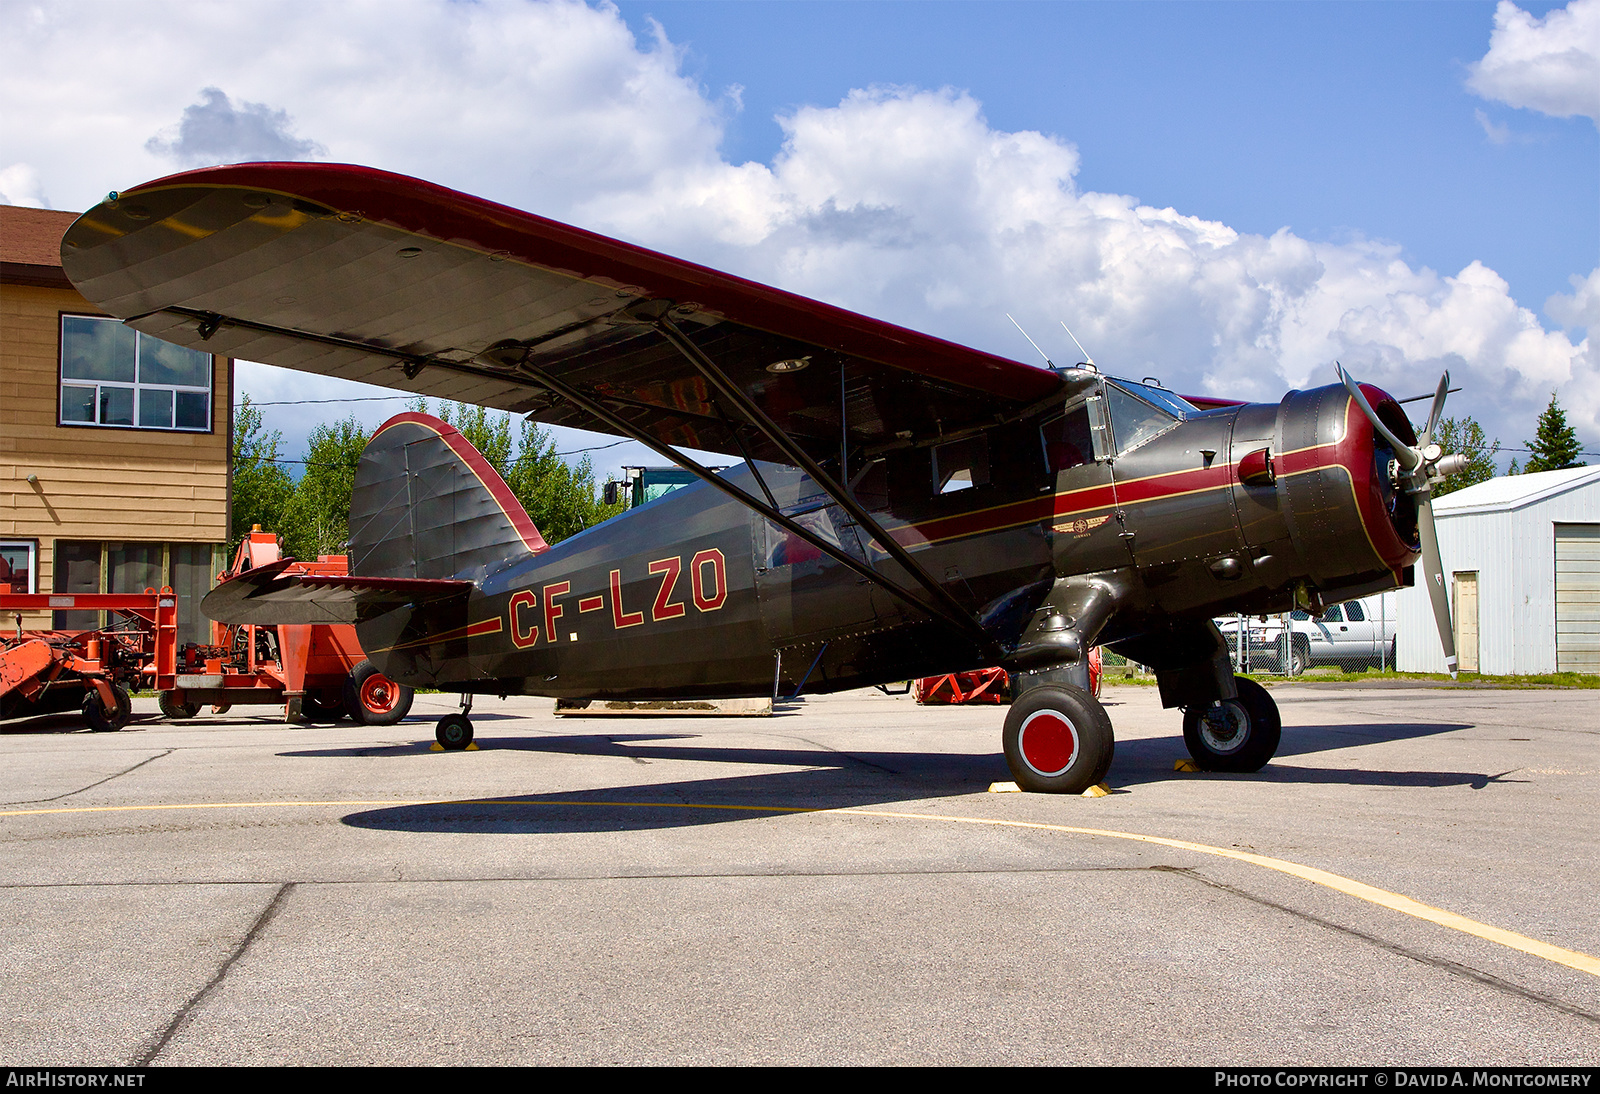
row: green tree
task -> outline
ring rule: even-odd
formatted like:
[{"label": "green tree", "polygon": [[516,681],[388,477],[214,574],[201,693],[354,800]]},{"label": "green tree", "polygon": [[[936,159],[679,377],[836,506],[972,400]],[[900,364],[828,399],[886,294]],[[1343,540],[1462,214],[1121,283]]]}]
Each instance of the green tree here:
[{"label": "green tree", "polygon": [[261,412],[246,395],[234,415],[231,461],[232,486],[231,505],[231,534],[235,544],[256,525],[267,531],[281,531],[285,521],[285,512],[294,492],[294,482],[280,461],[281,432],[264,430]]},{"label": "green tree", "polygon": [[322,554],[343,554],[349,536],[348,519],[355,471],[369,436],[352,414],[339,422],[319,424],[309,436],[305,460],[305,471],[286,509],[284,527],[285,553],[299,559],[311,560]]},{"label": "green tree", "polygon": [[431,413],[457,428],[507,483],[547,542],[555,543],[621,512],[626,505],[605,506],[601,500],[591,461],[586,455],[577,465],[569,465],[556,452],[553,434],[531,420],[523,420],[513,438],[510,415],[480,407],[441,402],[432,410],[425,399],[418,399],[408,407],[422,413]]},{"label": "green tree", "polygon": [[1538,420],[1535,440],[1526,443],[1531,453],[1523,473],[1546,471],[1587,465],[1584,461],[1577,460],[1581,447],[1574,430],[1567,422],[1565,414],[1558,402],[1556,395],[1553,391],[1551,401]]},{"label": "green tree", "polygon": [[1495,459],[1501,447],[1499,439],[1489,442],[1480,424],[1469,415],[1461,419],[1445,418],[1440,422],[1433,440],[1447,453],[1460,454],[1468,458],[1467,467],[1462,471],[1448,477],[1433,487],[1431,493],[1435,498],[1493,478],[1496,472]]},{"label": "green tree", "polygon": [[553,544],[621,512],[625,505],[605,506],[599,496],[591,460],[586,454],[575,466],[567,464],[556,452],[553,434],[530,419],[523,419],[519,433],[516,458],[504,478],[546,540]]},{"label": "green tree", "polygon": [[504,479],[511,468],[513,446],[509,415],[504,412],[490,411],[481,406],[441,403],[437,416],[456,428]]}]

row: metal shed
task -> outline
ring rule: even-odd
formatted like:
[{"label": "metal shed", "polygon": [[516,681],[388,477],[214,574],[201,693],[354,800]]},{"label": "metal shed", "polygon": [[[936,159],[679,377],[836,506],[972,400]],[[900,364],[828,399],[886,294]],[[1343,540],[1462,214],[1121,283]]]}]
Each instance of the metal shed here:
[{"label": "metal shed", "polygon": [[[1600,466],[1496,478],[1439,498],[1434,504],[1446,581],[1449,585],[1461,671],[1496,675],[1549,673],[1559,671],[1600,673]],[[1426,590],[1420,585],[1400,591],[1397,599],[1398,669],[1441,673],[1445,668]]]}]

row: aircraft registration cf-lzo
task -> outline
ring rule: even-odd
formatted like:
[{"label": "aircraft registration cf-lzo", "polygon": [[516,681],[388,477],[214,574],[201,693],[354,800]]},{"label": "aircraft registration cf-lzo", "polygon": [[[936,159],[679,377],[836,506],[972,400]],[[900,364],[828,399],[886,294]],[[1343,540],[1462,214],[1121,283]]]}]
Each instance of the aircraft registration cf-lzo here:
[{"label": "aircraft registration cf-lzo", "polygon": [[[410,178],[352,166],[285,162],[199,169],[110,195],[66,232],[62,265],[83,296],[139,330],[178,344],[634,438],[703,480],[550,547],[486,461],[449,425],[423,414],[400,414],[376,431],[359,464],[351,506],[349,577],[287,579],[270,566],[239,576],[207,597],[207,613],[241,624],[352,620],[366,654],[393,680],[462,693],[463,711],[440,720],[440,743],[465,748],[473,693],[624,698],[745,696],[844,689],[1000,663],[1012,673],[1016,696],[1004,724],[1004,755],[1024,789],[1078,792],[1104,779],[1113,756],[1108,714],[1087,691],[1087,652],[1097,642],[1155,670],[1164,707],[1183,707],[1186,745],[1202,768],[1253,772],[1275,754],[1281,729],[1275,703],[1257,683],[1236,676],[1212,616],[1312,608],[1408,583],[1420,555],[1448,657],[1453,649],[1429,502],[1429,485],[1461,464],[1430,442],[1447,387],[1442,381],[1420,442],[1393,397],[1351,379],[1261,405],[1192,397],[1078,368],[1045,370],[969,349]],[[742,462],[715,474],[679,450],[726,452]]]}]

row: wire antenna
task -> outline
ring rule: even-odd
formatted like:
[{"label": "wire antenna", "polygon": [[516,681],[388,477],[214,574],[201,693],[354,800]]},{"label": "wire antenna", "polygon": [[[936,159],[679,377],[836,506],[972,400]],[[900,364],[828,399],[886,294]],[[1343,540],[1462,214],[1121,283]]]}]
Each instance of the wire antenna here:
[{"label": "wire antenna", "polygon": [[1006,316],[1033,347],[1045,359],[1047,366],[1054,371],[1056,367],[1051,359],[1027,333],[1015,319],[1007,312]]},{"label": "wire antenna", "polygon": [[1097,365],[1087,351],[1073,334],[1062,320],[1060,323],[1083,355],[1085,359],[1085,363],[1097,369]]}]

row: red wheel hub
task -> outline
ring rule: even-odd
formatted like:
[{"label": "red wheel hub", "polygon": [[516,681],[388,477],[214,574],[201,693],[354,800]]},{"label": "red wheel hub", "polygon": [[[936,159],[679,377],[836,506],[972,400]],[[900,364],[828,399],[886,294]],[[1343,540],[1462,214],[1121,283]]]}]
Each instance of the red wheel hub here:
[{"label": "red wheel hub", "polygon": [[374,674],[362,682],[360,690],[360,699],[365,709],[378,713],[385,713],[392,709],[398,697],[398,691],[387,677],[380,674]]},{"label": "red wheel hub", "polygon": [[1070,768],[1079,750],[1077,730],[1064,715],[1056,711],[1044,710],[1030,715],[1023,723],[1019,735],[1019,746],[1023,758],[1029,767],[1041,776],[1051,777],[1061,775]]}]

